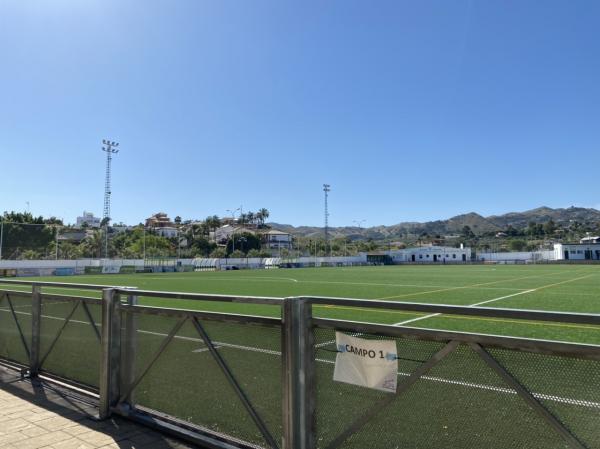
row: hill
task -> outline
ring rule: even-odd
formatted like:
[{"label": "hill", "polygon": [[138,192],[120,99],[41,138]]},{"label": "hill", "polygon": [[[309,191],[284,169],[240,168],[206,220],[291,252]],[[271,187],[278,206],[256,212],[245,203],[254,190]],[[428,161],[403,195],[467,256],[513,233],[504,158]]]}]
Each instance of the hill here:
[{"label": "hill", "polygon": [[[566,225],[576,221],[582,223],[600,223],[600,211],[592,208],[573,207],[553,209],[545,206],[522,212],[512,212],[504,214],[485,217],[474,212],[458,215],[449,219],[426,222],[404,222],[388,226],[383,225],[364,228],[360,228],[355,226],[330,228],[330,232],[333,237],[347,236],[353,239],[369,239],[377,240],[406,237],[408,235],[420,235],[424,233],[431,235],[454,235],[460,233],[465,226],[469,226],[474,233],[478,235],[489,232],[499,231],[511,226],[517,229],[524,229],[530,222],[545,223],[552,220],[559,225]],[[287,224],[269,223],[271,227],[296,235],[307,237],[317,237],[323,235],[323,227],[302,226],[296,227]]]}]

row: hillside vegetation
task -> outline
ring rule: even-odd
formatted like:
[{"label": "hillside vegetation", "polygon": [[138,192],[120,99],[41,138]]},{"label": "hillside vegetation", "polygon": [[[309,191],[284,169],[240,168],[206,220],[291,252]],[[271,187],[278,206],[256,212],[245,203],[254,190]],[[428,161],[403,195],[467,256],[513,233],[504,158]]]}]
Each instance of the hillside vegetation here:
[{"label": "hillside vegetation", "polygon": [[[355,227],[339,227],[329,228],[333,237],[348,237],[352,239],[401,239],[411,235],[437,235],[444,236],[461,234],[467,225],[475,235],[481,235],[505,231],[511,227],[522,232],[533,223],[538,224],[545,224],[551,221],[559,228],[568,228],[574,224],[593,231],[600,223],[600,211],[592,208],[585,208],[575,207],[554,209],[547,207],[540,207],[535,209],[522,212],[512,212],[505,214],[485,217],[474,212],[458,215],[449,219],[426,222],[404,222],[388,226],[376,226],[363,228]],[[323,234],[323,228],[304,226],[295,227],[287,224],[271,223],[272,227],[297,235],[307,237],[317,237]]]}]

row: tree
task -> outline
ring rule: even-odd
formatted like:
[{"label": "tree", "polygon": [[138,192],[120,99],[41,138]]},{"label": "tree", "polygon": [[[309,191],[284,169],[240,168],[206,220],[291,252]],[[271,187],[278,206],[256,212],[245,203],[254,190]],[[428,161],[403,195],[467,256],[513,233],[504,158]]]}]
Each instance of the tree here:
[{"label": "tree", "polygon": [[467,239],[474,238],[475,236],[475,235],[471,229],[470,226],[466,225],[462,228],[462,232],[461,233],[463,237]]},{"label": "tree", "polygon": [[538,224],[532,221],[528,223],[528,226],[526,230],[526,233],[532,237],[536,237],[543,236],[544,234],[544,227],[542,224]]},{"label": "tree", "polygon": [[522,251],[527,247],[527,243],[525,241],[521,240],[511,240],[509,244],[510,249],[514,251]]},{"label": "tree", "polygon": [[221,221],[218,216],[214,215],[210,216],[205,219],[205,223],[210,231],[214,231],[215,230],[221,226]]},{"label": "tree", "polygon": [[194,257],[203,256],[205,257],[209,255],[216,245],[208,241],[208,239],[204,236],[200,235],[195,237],[194,238],[189,245],[191,253]]},{"label": "tree", "polygon": [[[50,247],[54,243],[57,228],[46,224],[46,220],[41,217],[33,217],[31,213],[4,212],[2,219],[4,223],[3,238],[3,246],[4,258],[16,258],[23,257],[24,252],[28,250],[39,253],[41,255],[47,254]],[[32,253],[26,253],[29,258]]]},{"label": "tree", "polygon": [[544,226],[544,233],[549,236],[553,235],[556,231],[556,225],[554,221],[553,220],[549,220]]},{"label": "tree", "polygon": [[240,250],[237,250],[236,248],[236,250],[231,253],[230,253],[228,257],[233,258],[242,258],[246,257],[244,253]]},{"label": "tree", "polygon": [[518,230],[511,225],[508,225],[505,232],[507,235],[508,236],[516,236],[520,234]]},{"label": "tree", "polygon": [[36,252],[38,251],[30,250],[26,250],[21,254],[21,258],[27,260],[33,260],[40,259],[41,257],[40,253]]},{"label": "tree", "polygon": [[61,242],[59,245],[59,258],[64,259],[75,259],[80,258],[82,254],[82,250],[80,246],[74,244],[69,242]]},{"label": "tree", "polygon": [[174,219],[174,223],[178,225],[181,225],[182,221],[182,218],[180,216],[176,216]]},{"label": "tree", "polygon": [[266,219],[268,218],[270,214],[268,210],[265,208],[261,208],[256,214],[258,222],[260,227],[264,227]]},{"label": "tree", "polygon": [[250,232],[241,232],[243,233],[235,234],[227,243],[227,252],[232,253],[234,246],[236,250],[239,250],[245,253],[251,249],[261,249],[261,242],[260,238],[256,235]]},{"label": "tree", "polygon": [[261,251],[257,249],[252,249],[248,251],[247,256],[248,257],[252,258],[256,258],[261,257]]},{"label": "tree", "polygon": [[210,257],[213,258],[225,258],[227,257],[227,253],[224,247],[217,247],[210,253]]},{"label": "tree", "polygon": [[[145,241],[145,252],[147,257],[162,257],[175,256],[176,252],[176,245],[168,239],[164,237],[151,233],[146,232]],[[138,254],[143,254],[144,250],[143,243],[143,239],[137,239],[128,247]]]},{"label": "tree", "polygon": [[83,255],[87,257],[100,258],[104,244],[104,240],[102,234],[99,230],[95,230],[85,238],[81,243]]}]

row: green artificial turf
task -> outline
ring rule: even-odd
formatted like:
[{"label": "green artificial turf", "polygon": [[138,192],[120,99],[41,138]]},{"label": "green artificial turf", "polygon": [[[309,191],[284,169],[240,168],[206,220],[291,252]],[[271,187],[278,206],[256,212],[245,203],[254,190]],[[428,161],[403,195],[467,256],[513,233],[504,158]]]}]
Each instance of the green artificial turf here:
[{"label": "green artificial turf", "polygon": [[[398,266],[251,270],[184,273],[161,273],[38,278],[49,281],[137,287],[141,289],[231,295],[279,297],[294,296],[328,296],[470,306],[480,304],[485,307],[516,308],[567,312],[600,313],[600,267],[587,265],[480,265],[412,266]],[[322,317],[392,324],[419,318],[407,324],[411,326],[600,344],[600,329],[594,326],[556,323],[531,323],[518,320],[495,319],[459,316],[428,316],[411,312],[351,308],[332,306],[315,306],[314,315]],[[140,303],[154,306],[196,309],[278,317],[280,313],[279,307],[249,304],[205,302],[154,298],[142,298]],[[96,292],[46,288],[46,292],[99,296]],[[27,289],[16,286],[12,289]]]},{"label": "green artificial turf", "polygon": [[[533,309],[550,311],[600,313],[600,267],[585,265],[471,265],[462,266],[399,266],[254,270],[243,271],[56,277],[31,280],[139,287],[138,289],[248,296],[327,296],[457,305]],[[508,447],[565,448],[565,444],[515,395],[506,392],[508,387],[468,346],[464,345],[343,444],[346,448],[381,447],[408,447],[423,448]],[[133,392],[136,403],[262,446],[265,442],[189,319]],[[495,355],[529,390],[543,395],[546,406],[592,447],[596,447],[600,403],[598,362],[493,349]],[[202,325],[277,442],[282,432],[281,399],[281,327],[201,321]],[[596,344],[600,344],[600,326],[449,315],[432,315],[390,310],[315,305],[312,313],[320,317],[428,328]],[[335,356],[334,331],[316,328],[317,414],[317,448],[326,447],[347,425],[383,398],[382,393],[332,381]],[[47,371],[97,388],[98,383],[100,344],[81,302],[42,366]],[[176,318],[140,315],[137,324],[137,352],[132,362],[136,373],[141,374],[152,360],[169,332],[177,322]],[[140,303],[146,305],[279,317],[281,312],[278,306],[140,297]],[[442,347],[444,343],[398,338],[400,381]],[[27,364],[27,358],[6,298],[0,300],[0,355]],[[75,304],[58,300],[43,300],[41,350],[44,356]],[[26,336],[31,326],[29,298],[12,297],[17,319]],[[44,287],[43,292],[100,297],[96,291]],[[101,320],[100,302],[88,306],[97,328]],[[0,289],[30,291],[30,287],[2,284]]]}]

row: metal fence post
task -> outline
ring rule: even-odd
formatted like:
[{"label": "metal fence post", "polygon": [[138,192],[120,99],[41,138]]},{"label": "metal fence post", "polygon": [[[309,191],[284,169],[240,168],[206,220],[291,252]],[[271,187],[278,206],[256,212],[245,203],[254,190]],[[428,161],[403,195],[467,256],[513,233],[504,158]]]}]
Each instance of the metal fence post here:
[{"label": "metal fence post", "polygon": [[33,284],[32,289],[32,301],[31,324],[30,362],[30,369],[29,373],[30,377],[36,377],[38,374],[40,366],[40,345],[41,323],[41,287]]},{"label": "metal fence post", "polygon": [[[124,341],[121,342],[123,351],[122,361],[121,382],[121,391],[128,391],[135,380],[136,375],[135,368],[137,345],[138,316],[134,313],[129,312],[125,314],[124,331]],[[127,296],[127,305],[134,306],[138,304],[138,296],[131,294]],[[134,403],[133,391],[123,401],[130,407],[134,407]]]},{"label": "metal fence post", "polygon": [[121,330],[120,317],[120,300],[119,295],[115,289],[109,288],[102,290],[102,302],[101,367],[99,386],[99,392],[100,396],[99,405],[99,415],[100,419],[105,419],[109,417],[111,413],[111,407],[115,406],[119,398],[120,366],[120,334]]},{"label": "metal fence post", "polygon": [[283,449],[315,449],[315,395],[314,339],[311,321],[312,317],[312,306],[306,298],[285,298],[283,306],[282,322],[283,402]]}]

